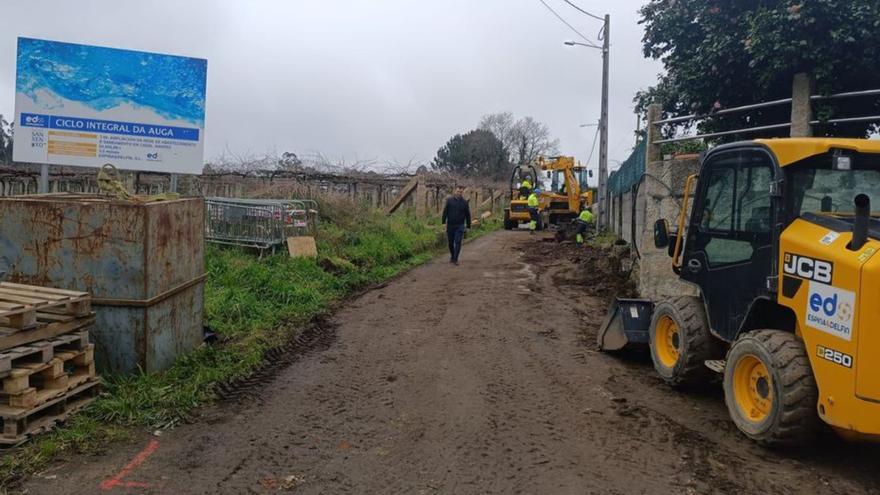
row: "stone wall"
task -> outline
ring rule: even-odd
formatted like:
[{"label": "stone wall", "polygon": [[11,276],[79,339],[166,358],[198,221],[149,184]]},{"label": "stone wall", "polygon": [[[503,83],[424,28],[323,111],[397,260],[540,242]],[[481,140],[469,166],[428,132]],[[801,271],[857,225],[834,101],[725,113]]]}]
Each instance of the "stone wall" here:
[{"label": "stone wall", "polygon": [[651,162],[647,164],[645,177],[640,188],[640,193],[645,205],[643,218],[636,218],[639,230],[636,242],[640,254],[639,267],[639,292],[641,296],[655,301],[682,295],[697,295],[697,289],[692,285],[681,281],[672,270],[672,260],[668,255],[667,249],[658,249],[653,246],[653,226],[657,219],[667,219],[672,230],[677,228],[687,176],[699,172],[699,158],[677,159]]}]

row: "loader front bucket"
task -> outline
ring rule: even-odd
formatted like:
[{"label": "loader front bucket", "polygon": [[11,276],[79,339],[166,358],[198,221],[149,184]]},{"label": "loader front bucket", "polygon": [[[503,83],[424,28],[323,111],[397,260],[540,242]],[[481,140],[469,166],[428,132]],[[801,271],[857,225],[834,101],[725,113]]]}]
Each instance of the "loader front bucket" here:
[{"label": "loader front bucket", "polygon": [[650,324],[654,306],[652,301],[640,299],[627,299],[617,298],[611,304],[605,321],[598,331],[597,338],[599,349],[605,351],[615,351],[620,350],[627,346],[645,345],[649,343]]}]

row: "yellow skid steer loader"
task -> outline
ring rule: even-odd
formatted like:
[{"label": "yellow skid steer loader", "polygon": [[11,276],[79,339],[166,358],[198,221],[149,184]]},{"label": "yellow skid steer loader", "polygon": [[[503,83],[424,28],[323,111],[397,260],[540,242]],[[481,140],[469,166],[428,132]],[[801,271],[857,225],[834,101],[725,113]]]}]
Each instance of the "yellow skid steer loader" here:
[{"label": "yellow skid steer loader", "polygon": [[[599,345],[607,351],[646,341],[657,373],[672,386],[685,386],[709,381],[721,371],[726,404],[733,422],[747,437],[766,445],[802,443],[810,437],[821,420],[849,439],[880,440],[880,254],[880,222],[870,203],[880,201],[880,141],[852,139],[794,138],[743,142],[716,147],[705,156],[698,176],[689,177],[677,228],[673,233],[664,219],[654,225],[655,247],[668,249],[676,276],[698,287],[698,297],[677,297],[656,301],[620,301],[599,333]],[[694,188],[693,206],[688,219],[688,198]]]}]

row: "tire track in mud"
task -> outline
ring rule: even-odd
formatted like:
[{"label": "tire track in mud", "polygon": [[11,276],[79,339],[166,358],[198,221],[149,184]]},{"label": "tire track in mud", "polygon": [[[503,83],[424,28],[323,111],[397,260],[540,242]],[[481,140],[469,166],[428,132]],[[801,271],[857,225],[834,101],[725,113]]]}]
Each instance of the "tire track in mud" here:
[{"label": "tire track in mud", "polygon": [[246,399],[251,400],[259,400],[262,390],[269,383],[282,371],[298,360],[312,353],[328,349],[334,344],[336,338],[335,331],[335,325],[329,322],[323,317],[313,322],[284,345],[270,349],[264,354],[263,363],[255,370],[245,376],[236,378],[215,385],[215,392],[221,402],[240,402]]}]

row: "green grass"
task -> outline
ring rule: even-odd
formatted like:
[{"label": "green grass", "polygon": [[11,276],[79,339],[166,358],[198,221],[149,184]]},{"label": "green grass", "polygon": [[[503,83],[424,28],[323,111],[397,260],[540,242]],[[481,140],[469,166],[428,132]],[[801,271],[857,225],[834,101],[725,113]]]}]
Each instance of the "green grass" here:
[{"label": "green grass", "polygon": [[[303,324],[328,310],[353,291],[390,278],[433,257],[441,247],[440,226],[435,218],[424,222],[407,213],[388,217],[377,212],[354,214],[356,207],[323,203],[322,222],[317,240],[320,256],[318,260],[290,259],[285,253],[261,259],[242,250],[209,246],[206,255],[208,277],[205,294],[206,323],[221,336],[221,344],[201,347],[179,358],[169,370],[160,373],[105,377],[105,393],[81,414],[77,415],[62,428],[41,437],[13,453],[0,458],[0,490],[5,490],[27,475],[34,473],[62,455],[99,453],[113,442],[127,438],[136,430],[166,428],[186,420],[195,408],[214,400],[213,385],[250,373],[261,364],[266,351],[287,342]],[[498,220],[489,220],[473,231],[471,238],[499,228]]]},{"label": "green grass", "polygon": [[588,244],[594,247],[601,248],[608,248],[614,244],[619,238],[615,233],[608,231],[603,231],[588,240]]}]

